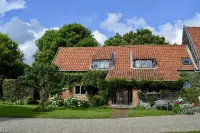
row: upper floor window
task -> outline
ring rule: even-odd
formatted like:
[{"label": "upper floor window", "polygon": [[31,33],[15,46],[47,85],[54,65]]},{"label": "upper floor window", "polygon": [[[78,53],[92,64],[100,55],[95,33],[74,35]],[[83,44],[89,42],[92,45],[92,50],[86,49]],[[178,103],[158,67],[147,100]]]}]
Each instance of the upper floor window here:
[{"label": "upper floor window", "polygon": [[188,58],[182,58],[182,61],[184,65],[191,65],[190,59]]},{"label": "upper floor window", "polygon": [[105,60],[96,60],[98,61],[93,61],[91,65],[91,69],[109,69],[111,66],[111,61]]},{"label": "upper floor window", "polygon": [[154,68],[156,65],[156,61],[154,60],[134,60],[133,63],[133,67],[136,68]]}]

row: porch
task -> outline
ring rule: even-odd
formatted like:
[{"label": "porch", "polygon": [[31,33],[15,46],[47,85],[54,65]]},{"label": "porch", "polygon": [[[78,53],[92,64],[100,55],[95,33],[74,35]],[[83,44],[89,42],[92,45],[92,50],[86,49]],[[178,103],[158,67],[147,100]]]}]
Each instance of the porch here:
[{"label": "porch", "polygon": [[123,88],[119,88],[116,90],[116,94],[111,98],[110,99],[108,102],[108,105],[112,107],[113,108],[125,108],[123,109],[128,108],[134,106],[134,107],[138,106],[138,90],[137,88],[125,87]]}]

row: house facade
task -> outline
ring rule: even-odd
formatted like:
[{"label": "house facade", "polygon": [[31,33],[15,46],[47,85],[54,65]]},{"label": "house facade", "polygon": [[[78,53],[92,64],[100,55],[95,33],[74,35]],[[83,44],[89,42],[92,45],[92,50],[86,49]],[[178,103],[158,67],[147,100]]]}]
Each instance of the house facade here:
[{"label": "house facade", "polygon": [[[72,72],[86,72],[90,70],[97,70],[108,71],[106,78],[107,80],[115,78],[129,80],[133,79],[140,80],[147,79],[169,81],[176,81],[180,79],[180,73],[183,71],[194,71],[198,72],[200,67],[200,27],[184,27],[183,32],[182,45],[142,45],[113,46],[103,47],[81,47],[59,48],[59,49],[54,59],[53,63],[59,67],[59,71]],[[115,97],[110,99],[107,103],[111,104],[129,105],[138,106],[138,88],[129,88],[125,87],[123,88],[118,88]],[[87,100],[86,92],[83,88],[80,83],[73,87],[72,91],[67,90],[63,91],[61,98],[65,98],[71,95],[78,98],[78,99]],[[157,93],[153,90],[147,90],[147,93]]]}]

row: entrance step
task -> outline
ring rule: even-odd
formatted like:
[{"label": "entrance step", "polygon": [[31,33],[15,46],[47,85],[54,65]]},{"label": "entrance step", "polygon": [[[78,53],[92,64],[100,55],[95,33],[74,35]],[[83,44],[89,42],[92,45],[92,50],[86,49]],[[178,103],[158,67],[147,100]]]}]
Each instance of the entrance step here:
[{"label": "entrance step", "polygon": [[111,105],[111,108],[118,109],[127,109],[131,106],[125,105]]},{"label": "entrance step", "polygon": [[115,118],[127,118],[128,116],[128,109],[115,109],[111,115],[110,118],[114,119]]}]

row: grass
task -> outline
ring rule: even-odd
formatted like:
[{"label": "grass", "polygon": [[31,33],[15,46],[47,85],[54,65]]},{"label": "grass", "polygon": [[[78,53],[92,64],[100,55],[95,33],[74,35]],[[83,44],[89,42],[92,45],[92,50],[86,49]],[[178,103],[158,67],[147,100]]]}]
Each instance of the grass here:
[{"label": "grass", "polygon": [[200,131],[190,131],[188,132],[167,132],[170,133],[200,133]]},{"label": "grass", "polygon": [[78,109],[64,108],[58,108],[54,110],[47,112],[36,112],[35,109],[38,106],[36,105],[0,105],[0,117],[20,117],[27,118],[25,117],[32,118],[78,118],[83,118],[87,119],[92,118],[109,118],[112,112],[112,109],[104,109],[92,108],[82,109],[76,108]]},{"label": "grass", "polygon": [[137,117],[152,116],[156,116],[169,115],[173,115],[177,114],[171,111],[159,110],[128,110],[128,116],[131,117]]}]

